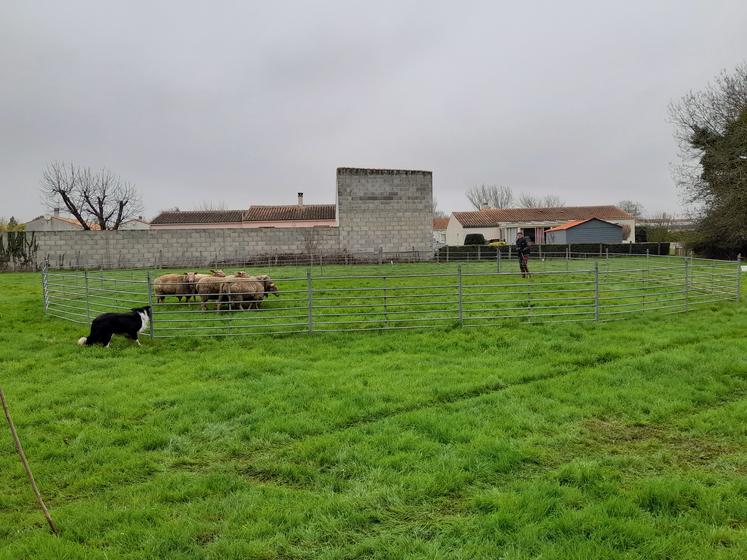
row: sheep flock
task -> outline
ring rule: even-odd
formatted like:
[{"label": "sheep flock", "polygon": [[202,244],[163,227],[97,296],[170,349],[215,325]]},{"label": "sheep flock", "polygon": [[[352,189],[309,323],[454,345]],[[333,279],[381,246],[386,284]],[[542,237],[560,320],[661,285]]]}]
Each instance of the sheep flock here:
[{"label": "sheep flock", "polygon": [[278,295],[278,288],[268,275],[251,276],[242,271],[227,276],[222,270],[211,270],[209,274],[193,272],[187,272],[180,274],[168,274],[157,277],[153,283],[153,292],[157,303],[163,303],[166,297],[176,297],[178,302],[188,303],[191,297],[196,303],[199,297],[201,310],[207,310],[208,302],[214,302],[215,310],[241,310],[258,309],[262,301],[270,294]]}]

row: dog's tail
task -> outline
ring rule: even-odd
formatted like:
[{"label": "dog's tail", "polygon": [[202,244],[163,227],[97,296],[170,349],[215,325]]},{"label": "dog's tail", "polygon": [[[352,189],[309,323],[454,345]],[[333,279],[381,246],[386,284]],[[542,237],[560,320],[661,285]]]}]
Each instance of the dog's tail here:
[{"label": "dog's tail", "polygon": [[77,344],[81,346],[82,346],[86,345],[87,341],[87,337],[82,337],[78,340]]}]

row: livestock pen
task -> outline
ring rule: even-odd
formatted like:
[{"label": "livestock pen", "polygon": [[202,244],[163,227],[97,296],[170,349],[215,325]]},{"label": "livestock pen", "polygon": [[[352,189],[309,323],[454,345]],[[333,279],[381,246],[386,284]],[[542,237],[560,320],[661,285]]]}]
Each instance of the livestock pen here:
[{"label": "livestock pen", "polygon": [[613,321],[645,313],[677,313],[724,301],[738,301],[740,286],[739,262],[687,257],[571,254],[548,256],[530,263],[531,277],[521,278],[516,261],[478,260],[469,262],[311,266],[253,267],[248,273],[270,275],[280,291],[267,297],[257,309],[229,311],[220,301],[208,301],[206,310],[197,300],[177,302],[174,296],[158,303],[153,293],[153,281],[166,270],[52,270],[46,265],[41,273],[46,315],[84,324],[102,312],[124,310],[149,304],[154,312],[148,335],[158,338],[194,336],[230,336],[372,330],[441,328],[453,325],[476,327],[507,321],[522,323],[585,321]]}]

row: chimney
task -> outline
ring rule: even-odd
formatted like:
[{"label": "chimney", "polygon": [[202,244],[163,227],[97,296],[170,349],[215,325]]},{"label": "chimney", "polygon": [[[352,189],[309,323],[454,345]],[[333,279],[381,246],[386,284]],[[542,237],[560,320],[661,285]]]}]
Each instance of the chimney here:
[{"label": "chimney", "polygon": [[488,202],[486,201],[482,201],[480,206],[480,210],[488,209]]},{"label": "chimney", "polygon": [[54,216],[58,217],[60,213],[60,209],[59,207],[55,207],[53,210]]},{"label": "chimney", "polygon": [[298,204],[299,206],[303,206],[303,192],[299,192],[297,193],[298,197]]}]

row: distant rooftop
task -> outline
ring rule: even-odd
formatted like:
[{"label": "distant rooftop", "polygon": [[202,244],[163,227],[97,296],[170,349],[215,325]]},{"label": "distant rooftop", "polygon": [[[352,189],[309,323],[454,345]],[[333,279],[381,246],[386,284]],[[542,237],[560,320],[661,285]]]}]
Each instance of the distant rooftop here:
[{"label": "distant rooftop", "polygon": [[454,217],[465,227],[495,227],[502,223],[531,222],[551,222],[577,220],[586,220],[592,218],[633,220],[633,216],[613,205],[603,206],[564,207],[546,208],[510,208],[502,209],[490,208],[466,212],[453,212]]},{"label": "distant rooftop", "polygon": [[251,222],[306,221],[334,220],[336,216],[336,208],[334,204],[325,204],[297,205],[252,206],[247,210],[216,210],[194,211],[164,211],[151,221],[151,225],[190,224],[215,224]]}]

